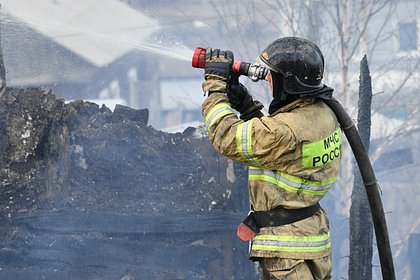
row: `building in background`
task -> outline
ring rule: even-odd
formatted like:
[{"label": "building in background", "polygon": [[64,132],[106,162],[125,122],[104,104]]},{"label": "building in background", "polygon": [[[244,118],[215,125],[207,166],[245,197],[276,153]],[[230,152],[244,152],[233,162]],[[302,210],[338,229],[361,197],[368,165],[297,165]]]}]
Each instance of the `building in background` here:
[{"label": "building in background", "polygon": [[[317,18],[324,12],[319,1],[307,1],[313,12],[313,18],[302,18],[298,31],[284,24],[286,11],[301,10],[298,4],[292,3],[281,12],[273,5],[259,1],[232,1],[219,5],[214,1],[202,1],[180,0],[176,1],[116,0],[75,2],[70,0],[51,1],[5,0],[2,4],[2,37],[8,86],[41,86],[53,90],[54,94],[67,100],[84,99],[106,104],[112,110],[115,102],[135,108],[150,108],[150,124],[159,129],[177,126],[183,127],[192,121],[201,121],[199,104],[202,100],[199,84],[202,80],[202,70],[191,68],[190,60],[195,47],[211,47],[233,50],[237,59],[252,62],[263,47],[275,38],[300,32],[299,36],[309,36],[320,44],[327,58],[327,82],[332,85],[339,80],[339,62],[335,60],[337,49],[324,39],[325,35],[319,38],[321,31],[334,29],[332,22]],[[406,75],[407,65],[415,63],[420,51],[418,15],[415,11],[418,7],[417,1],[396,1],[394,14],[381,14],[368,32],[369,44],[378,44],[369,61],[371,66],[393,63],[392,73],[388,70],[374,79],[374,85],[379,92],[397,86]],[[358,60],[351,65],[351,82],[358,82]],[[269,96],[260,89],[253,91],[266,105],[269,101]],[[383,29],[387,35],[378,42],[374,36]],[[418,66],[410,81],[420,80]],[[358,59],[363,56],[363,46],[356,49]],[[245,79],[244,83],[252,89],[258,86]],[[393,110],[383,108],[384,115]],[[389,18],[385,24],[379,18]],[[411,81],[414,91],[417,83]],[[351,43],[359,42],[355,39]]]}]

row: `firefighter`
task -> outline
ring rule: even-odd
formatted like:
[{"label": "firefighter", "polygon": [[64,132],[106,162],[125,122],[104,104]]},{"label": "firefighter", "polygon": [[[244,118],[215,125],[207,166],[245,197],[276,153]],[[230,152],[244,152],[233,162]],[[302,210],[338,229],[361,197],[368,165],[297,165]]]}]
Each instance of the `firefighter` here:
[{"label": "firefighter", "polygon": [[269,83],[273,99],[269,106],[267,116],[263,116],[261,103],[254,100],[243,85],[239,83],[237,74],[232,74],[233,52],[208,48],[206,51],[204,91],[208,96],[202,106],[202,112],[208,132],[210,142],[217,151],[232,159],[248,165],[248,188],[252,211],[238,229],[238,235],[244,240],[250,239],[250,258],[254,261],[258,261],[262,279],[332,279],[332,270],[330,232],[327,215],[319,203],[338,177],[342,140],[338,122],[332,110],[322,101],[326,98],[331,98],[333,89],[323,84],[324,58],[319,48],[313,43],[305,39],[296,37],[285,37],[274,41],[268,45],[258,57],[257,62],[269,69],[266,79]]}]

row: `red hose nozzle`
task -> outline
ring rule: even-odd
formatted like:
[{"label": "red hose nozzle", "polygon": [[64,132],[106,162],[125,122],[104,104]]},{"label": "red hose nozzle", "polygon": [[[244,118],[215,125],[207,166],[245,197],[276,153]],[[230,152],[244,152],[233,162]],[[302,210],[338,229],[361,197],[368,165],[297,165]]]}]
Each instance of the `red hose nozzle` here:
[{"label": "red hose nozzle", "polygon": [[192,60],[192,67],[197,68],[205,68],[205,59],[206,49],[198,47],[197,47],[194,52]]},{"label": "red hose nozzle", "polygon": [[[234,61],[232,67],[231,71],[237,73],[241,75],[245,75],[249,77],[254,81],[257,81],[261,79],[265,79],[268,72],[268,69],[264,67],[257,64],[253,64],[245,62],[238,61]],[[206,50],[205,48],[197,47],[194,52],[192,59],[192,67],[197,68],[205,68],[205,58]]]}]

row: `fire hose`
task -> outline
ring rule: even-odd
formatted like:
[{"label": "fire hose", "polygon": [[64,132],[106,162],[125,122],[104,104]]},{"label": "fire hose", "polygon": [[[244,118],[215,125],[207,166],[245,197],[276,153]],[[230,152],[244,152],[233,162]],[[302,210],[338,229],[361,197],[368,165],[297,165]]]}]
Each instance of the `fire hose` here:
[{"label": "fire hose", "polygon": [[[382,277],[385,280],[395,280],[395,274],[393,260],[383,206],[380,195],[378,183],[370,160],[359,133],[353,121],[345,110],[341,103],[333,97],[330,99],[323,99],[326,104],[330,107],[335,114],[346,137],[350,145],[360,171],[366,191],[372,217],[381,267]],[[233,61],[232,72],[250,77],[254,81],[264,79],[268,72],[266,68],[257,64],[245,63],[247,62]],[[205,53],[207,51],[203,48],[196,48],[192,60],[192,66],[196,68],[205,68]]]}]

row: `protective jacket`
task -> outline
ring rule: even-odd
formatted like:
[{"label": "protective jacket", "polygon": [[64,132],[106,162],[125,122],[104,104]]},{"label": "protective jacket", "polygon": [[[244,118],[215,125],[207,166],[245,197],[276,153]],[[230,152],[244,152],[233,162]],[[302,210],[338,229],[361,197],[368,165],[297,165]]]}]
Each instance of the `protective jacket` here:
[{"label": "protective jacket", "polygon": [[[226,94],[214,93],[203,102],[202,112],[209,134],[209,138],[214,148],[224,155],[249,166],[249,193],[252,206],[255,211],[265,211],[279,207],[290,209],[296,209],[310,206],[316,204],[325,195],[336,180],[339,170],[339,161],[341,150],[341,135],[338,122],[333,112],[321,99],[311,98],[299,99],[281,108],[270,115],[245,121],[239,119],[230,105]],[[311,217],[283,226],[261,228],[259,234],[252,239],[250,256],[267,258],[274,257],[300,259],[317,259],[331,254],[330,237],[328,219],[325,212],[321,209]]]}]

